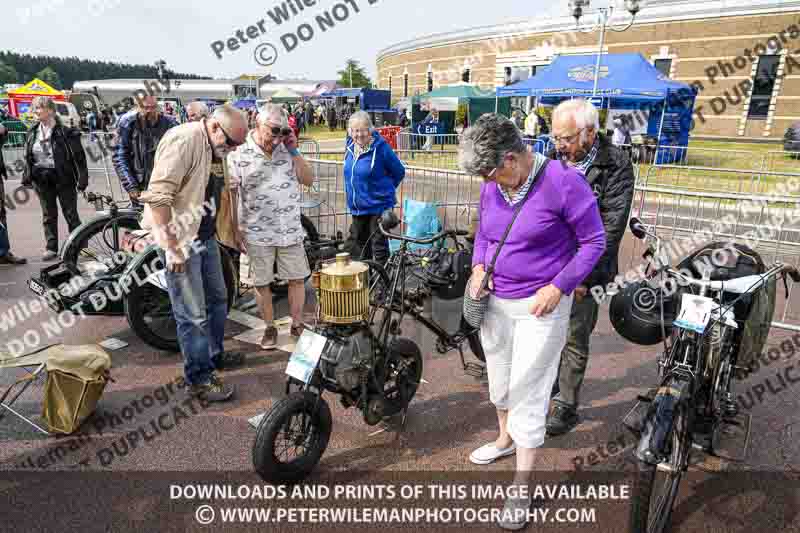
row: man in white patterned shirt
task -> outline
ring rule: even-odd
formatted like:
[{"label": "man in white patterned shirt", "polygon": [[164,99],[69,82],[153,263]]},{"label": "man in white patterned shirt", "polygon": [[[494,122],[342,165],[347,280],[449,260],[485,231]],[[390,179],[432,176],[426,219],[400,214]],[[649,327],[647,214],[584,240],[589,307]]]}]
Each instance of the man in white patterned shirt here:
[{"label": "man in white patterned shirt", "polygon": [[232,191],[233,222],[236,229],[235,238],[240,249],[249,255],[250,263],[250,276],[254,281],[266,329],[260,346],[265,349],[274,349],[277,344],[277,332],[274,323],[271,287],[277,262],[278,277],[289,282],[288,295],[292,322],[291,334],[298,337],[302,332],[302,313],[305,297],[304,281],[310,271],[303,244],[304,234],[300,219],[301,185],[310,186],[314,180],[313,170],[298,151],[296,134],[288,127],[288,117],[278,105],[266,104],[258,114],[255,129],[248,134],[246,142],[228,157]]}]

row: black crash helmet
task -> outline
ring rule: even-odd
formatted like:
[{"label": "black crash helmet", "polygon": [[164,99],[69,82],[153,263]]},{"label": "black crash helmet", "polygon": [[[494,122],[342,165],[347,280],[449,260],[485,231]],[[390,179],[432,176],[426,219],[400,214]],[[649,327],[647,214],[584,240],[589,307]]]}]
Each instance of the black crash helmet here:
[{"label": "black crash helmet", "polygon": [[664,338],[661,325],[661,303],[663,299],[664,317],[664,330],[668,336],[671,332],[672,324],[677,311],[676,302],[680,302],[679,293],[671,295],[665,295],[661,290],[650,285],[645,280],[630,284],[612,297],[609,313],[613,328],[625,339],[640,345],[654,345],[662,342]]},{"label": "black crash helmet", "polygon": [[454,251],[443,248],[433,252],[424,271],[426,281],[435,296],[444,300],[451,300],[463,297],[471,272],[471,254],[465,250]]}]

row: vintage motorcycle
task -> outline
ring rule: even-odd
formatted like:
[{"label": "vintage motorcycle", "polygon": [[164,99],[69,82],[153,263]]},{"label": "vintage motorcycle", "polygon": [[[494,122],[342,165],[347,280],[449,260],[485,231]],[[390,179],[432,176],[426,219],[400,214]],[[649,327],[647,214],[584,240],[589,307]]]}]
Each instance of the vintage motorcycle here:
[{"label": "vintage motorcycle", "polygon": [[[399,223],[391,211],[383,215],[379,226],[383,233],[401,241],[400,250],[392,256],[386,266],[370,261],[353,261],[347,253],[337,254],[335,261],[325,263],[311,275],[318,297],[317,326],[303,333],[287,368],[286,397],[275,403],[260,421],[252,450],[254,468],[264,480],[276,484],[299,482],[308,476],[320,460],[328,444],[332,428],[332,413],[323,393],[327,391],[337,394],[343,406],[359,408],[367,425],[376,425],[386,417],[402,413],[404,425],[406,411],[419,386],[423,370],[422,354],[416,343],[401,336],[402,317],[406,312],[437,335],[439,350],[461,349],[461,344],[468,341],[476,358],[484,359],[478,332],[463,325],[456,334],[450,335],[432,321],[421,321],[416,298],[421,293],[405,288],[408,244],[428,245],[467,234],[459,231],[446,231],[425,239],[416,239],[388,233]],[[293,372],[297,365],[302,365],[303,373]],[[311,354],[311,347],[316,344],[317,354]]]},{"label": "vintage motorcycle", "polygon": [[[132,330],[147,344],[157,349],[178,352],[177,329],[166,287],[163,264],[147,233],[141,231],[139,223],[141,211],[116,202],[111,197],[89,193],[84,197],[98,208],[98,215],[72,232],[60,251],[60,261],[43,269],[28,281],[29,290],[45,299],[55,312],[67,311],[89,316],[125,316]],[[311,220],[301,214],[301,222],[306,234],[304,244],[310,265],[336,254],[342,238],[326,239],[320,236]],[[229,309],[236,302],[241,290],[234,251],[220,245],[223,274],[227,290]],[[273,286],[279,294],[284,286],[278,279]]]}]

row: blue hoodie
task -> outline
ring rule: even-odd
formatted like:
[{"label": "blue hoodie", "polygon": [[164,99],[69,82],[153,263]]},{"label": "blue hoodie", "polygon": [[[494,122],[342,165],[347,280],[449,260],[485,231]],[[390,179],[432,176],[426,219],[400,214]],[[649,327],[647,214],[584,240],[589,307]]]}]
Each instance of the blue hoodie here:
[{"label": "blue hoodie", "polygon": [[346,140],[346,152],[344,166],[344,180],[348,207],[352,215],[376,215],[394,207],[396,202],[395,192],[405,175],[405,168],[390,146],[377,132],[373,132],[373,142],[369,150],[361,154],[354,164],[354,140],[348,136]]}]

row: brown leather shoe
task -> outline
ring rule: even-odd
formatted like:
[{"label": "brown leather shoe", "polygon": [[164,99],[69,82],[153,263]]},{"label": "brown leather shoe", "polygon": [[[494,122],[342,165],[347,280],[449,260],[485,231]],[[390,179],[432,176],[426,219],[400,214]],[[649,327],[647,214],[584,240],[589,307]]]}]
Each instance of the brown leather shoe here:
[{"label": "brown leather shoe", "polygon": [[10,252],[9,252],[4,255],[0,257],[0,264],[15,265],[21,265],[27,263],[27,259],[16,256]]},{"label": "brown leather shoe", "polygon": [[304,324],[300,323],[291,326],[290,332],[291,336],[296,337],[300,337],[305,329],[305,328]]},{"label": "brown leather shoe", "polygon": [[275,349],[277,346],[277,338],[278,336],[276,327],[268,327],[265,331],[262,339],[260,344],[261,348],[266,350]]}]

